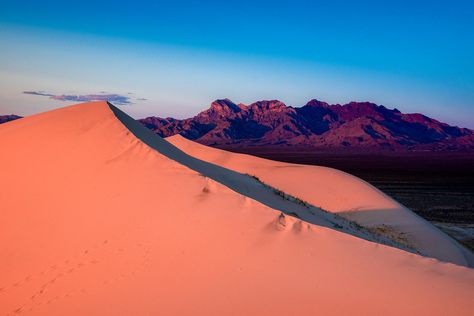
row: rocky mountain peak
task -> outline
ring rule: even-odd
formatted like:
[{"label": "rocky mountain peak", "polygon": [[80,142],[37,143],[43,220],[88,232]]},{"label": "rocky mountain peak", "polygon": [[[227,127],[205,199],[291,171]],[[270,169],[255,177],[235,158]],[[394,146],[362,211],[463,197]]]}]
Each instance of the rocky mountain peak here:
[{"label": "rocky mountain peak", "polygon": [[305,106],[312,107],[319,107],[328,108],[330,105],[327,103],[326,102],[315,99],[313,99],[308,102],[307,102]]},{"label": "rocky mountain peak", "polygon": [[255,110],[257,109],[261,111],[280,111],[289,108],[282,102],[278,100],[263,100],[251,104],[250,106],[249,104],[249,108]]}]

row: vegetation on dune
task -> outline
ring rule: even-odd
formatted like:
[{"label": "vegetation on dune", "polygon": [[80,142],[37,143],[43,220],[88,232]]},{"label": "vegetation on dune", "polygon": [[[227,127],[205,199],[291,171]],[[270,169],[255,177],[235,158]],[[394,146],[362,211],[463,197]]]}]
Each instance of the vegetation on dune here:
[{"label": "vegetation on dune", "polygon": [[[409,238],[404,234],[395,230],[393,227],[387,225],[383,225],[375,227],[368,227],[362,226],[356,222],[348,219],[338,214],[329,212],[319,207],[317,207],[303,200],[271,186],[267,184],[254,175],[246,174],[247,175],[274,192],[278,196],[287,201],[299,204],[305,207],[311,215],[316,215],[315,208],[323,212],[331,215],[335,221],[330,220],[333,228],[340,231],[356,231],[368,236],[364,238],[386,245],[394,246],[414,252],[417,252],[413,245],[409,242]],[[286,214],[301,219],[301,216],[294,212],[286,212]]]}]

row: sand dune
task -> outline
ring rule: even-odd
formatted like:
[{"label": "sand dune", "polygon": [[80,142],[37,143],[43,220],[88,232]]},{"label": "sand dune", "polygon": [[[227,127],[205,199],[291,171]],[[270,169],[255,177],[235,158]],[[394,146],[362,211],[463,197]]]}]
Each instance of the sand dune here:
[{"label": "sand dune", "polygon": [[250,177],[193,158],[155,136],[151,137],[121,113],[103,101],[72,106],[0,125],[0,145],[6,149],[0,157],[4,169],[0,178],[0,272],[0,314],[63,315],[311,315],[381,315],[469,315],[473,309],[474,272],[470,269],[424,257],[359,238],[349,227],[337,230],[330,228],[332,221],[339,219],[321,211],[309,218],[314,224],[281,213],[281,203],[268,197],[270,190]]},{"label": "sand dune", "polygon": [[247,174],[240,173],[206,161],[198,159],[184,152],[155,134],[114,106],[110,107],[120,121],[126,126],[129,131],[146,144],[157,151],[161,154],[197,172],[202,175],[222,184],[236,192],[289,215],[296,217],[306,222],[339,230],[367,240],[375,241],[402,248],[408,251],[408,248],[394,242],[377,234],[361,229],[341,217],[306,203],[291,196],[286,195],[285,193],[263,183],[254,177]]},{"label": "sand dune", "polygon": [[468,266],[474,266],[474,256],[451,238],[429,223],[363,180],[341,171],[327,167],[300,165],[274,161],[243,154],[234,153],[202,145],[186,139],[178,134],[166,139],[171,143],[192,156],[243,173],[251,174],[274,187],[331,212],[336,213],[356,222],[365,227],[412,247],[422,254],[445,261]]}]

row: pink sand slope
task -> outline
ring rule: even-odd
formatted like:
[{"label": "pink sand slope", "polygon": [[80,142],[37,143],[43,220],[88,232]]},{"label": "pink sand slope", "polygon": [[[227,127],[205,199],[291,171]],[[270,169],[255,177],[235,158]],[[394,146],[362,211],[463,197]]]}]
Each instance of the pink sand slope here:
[{"label": "pink sand slope", "polygon": [[[474,270],[453,264],[445,263],[362,239],[352,234],[332,229],[326,225],[333,218],[321,216],[321,225],[308,223],[266,205],[276,205],[263,189],[254,196],[244,190],[257,184],[227,169],[208,164],[186,155],[165,141],[132,124],[125,115],[104,102],[93,102],[63,108],[0,125],[0,163],[3,168],[0,180],[0,315],[334,315],[471,315],[474,308]],[[350,190],[352,181],[344,188]]]},{"label": "pink sand slope", "polygon": [[242,154],[234,153],[202,145],[186,139],[179,134],[166,139],[171,143],[187,153],[198,158],[239,172],[253,175],[272,186],[317,206],[355,221],[362,226],[370,228],[406,243],[422,254],[445,261],[467,266],[474,266],[474,255],[454,240],[429,223],[363,180],[341,171],[326,167],[284,163]]}]

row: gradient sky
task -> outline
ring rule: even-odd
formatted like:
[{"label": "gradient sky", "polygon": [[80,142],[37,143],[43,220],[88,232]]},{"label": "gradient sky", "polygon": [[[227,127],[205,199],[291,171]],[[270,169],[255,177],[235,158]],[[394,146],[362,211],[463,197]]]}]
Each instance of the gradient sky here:
[{"label": "gradient sky", "polygon": [[314,97],[334,104],[352,101],[371,101],[406,112],[420,112],[452,124],[474,128],[474,1],[247,1],[87,1],[0,1],[0,114],[14,114],[26,115],[78,102],[63,95],[116,95],[127,100],[121,107],[134,117],[157,116],[190,117],[208,106],[213,99],[228,97],[235,102],[248,103],[263,99],[279,99],[288,105],[301,106]]}]

